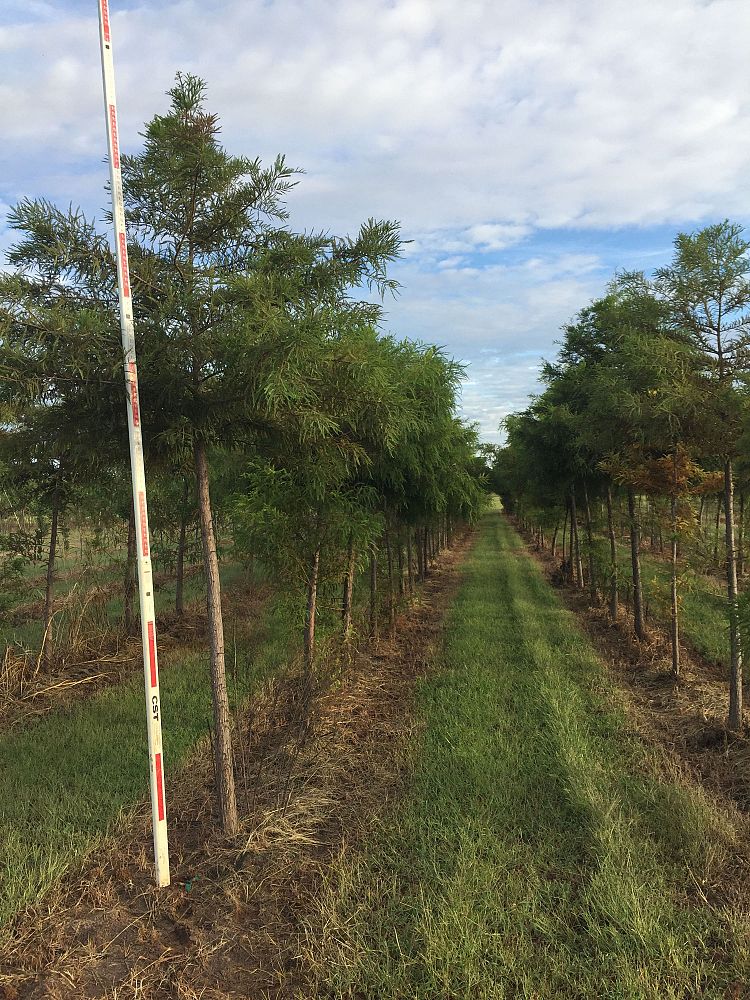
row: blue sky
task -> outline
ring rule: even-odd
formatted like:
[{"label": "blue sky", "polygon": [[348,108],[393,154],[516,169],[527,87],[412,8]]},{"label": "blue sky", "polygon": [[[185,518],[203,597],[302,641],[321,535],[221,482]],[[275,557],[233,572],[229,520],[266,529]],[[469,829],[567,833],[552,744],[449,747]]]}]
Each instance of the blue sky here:
[{"label": "blue sky", "polygon": [[[617,268],[650,270],[669,259],[674,235],[726,217],[750,224],[750,59],[750,4],[741,0],[233,0],[111,0],[122,148],[136,149],[142,124],[167,104],[164,95],[178,69],[198,72],[209,84],[209,106],[222,117],[224,142],[232,152],[269,158],[280,152],[306,172],[289,201],[292,226],[351,233],[368,216],[399,219],[410,244],[393,274],[403,285],[398,299],[386,303],[388,327],[392,333],[438,343],[468,365],[462,414],[479,422],[485,440],[498,440],[501,417],[521,407],[535,387],[540,357],[553,355],[561,326],[604,287]],[[5,0],[0,8],[0,218],[22,196],[44,196],[102,214],[106,172],[95,0]],[[11,237],[0,220],[0,251]]]}]

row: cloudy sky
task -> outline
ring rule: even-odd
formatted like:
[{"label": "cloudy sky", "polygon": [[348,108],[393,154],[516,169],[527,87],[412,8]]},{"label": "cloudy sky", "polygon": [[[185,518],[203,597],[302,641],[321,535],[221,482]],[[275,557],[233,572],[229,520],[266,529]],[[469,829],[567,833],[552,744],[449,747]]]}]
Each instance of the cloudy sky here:
[{"label": "cloudy sky", "polygon": [[[500,420],[534,392],[540,357],[553,356],[561,325],[603,288],[617,268],[649,270],[670,258],[673,235],[725,217],[750,225],[750,2],[746,0],[195,0],[111,0],[122,148],[136,150],[142,123],[166,107],[165,93],[179,68],[200,74],[209,84],[209,106],[222,118],[224,143],[232,152],[269,158],[280,152],[306,172],[289,201],[292,226],[349,233],[369,216],[400,220],[408,246],[393,274],[403,285],[399,298],[386,304],[390,332],[439,344],[468,365],[462,414],[480,423],[484,439],[498,440]],[[1,0],[0,22],[0,251],[11,241],[3,220],[8,207],[24,196],[42,196],[101,215],[106,177],[96,0]]]}]

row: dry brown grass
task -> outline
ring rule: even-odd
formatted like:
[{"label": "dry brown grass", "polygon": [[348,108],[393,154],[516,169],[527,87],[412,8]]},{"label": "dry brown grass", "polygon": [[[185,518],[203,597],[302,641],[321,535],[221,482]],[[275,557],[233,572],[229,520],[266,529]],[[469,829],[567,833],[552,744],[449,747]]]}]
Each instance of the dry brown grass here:
[{"label": "dry brown grass", "polygon": [[[106,604],[111,596],[112,586],[106,585],[85,591],[75,588],[57,605],[53,619],[53,636],[44,659],[38,651],[6,646],[0,666],[0,728],[6,730],[29,723],[39,716],[58,709],[105,687],[120,683],[141,665],[142,659],[140,633],[125,636],[106,616]],[[159,614],[157,620],[160,653],[177,654],[205,637],[206,627],[205,601],[197,599],[187,605],[182,616],[172,611]],[[226,617],[254,620],[269,596],[268,586],[239,587],[225,595]],[[168,667],[170,657],[163,657],[162,666]]]},{"label": "dry brown grass", "polygon": [[144,806],[128,818],[119,837],[104,844],[77,875],[16,920],[0,959],[0,997],[4,1000],[66,1000],[70,998],[222,1000],[233,998],[291,997],[306,975],[301,955],[302,927],[330,858],[390,801],[399,785],[406,739],[412,728],[411,698],[416,679],[427,669],[447,605],[459,580],[458,568],[470,538],[465,538],[441,558],[414,604],[399,616],[397,639],[359,650],[348,665],[330,659],[328,673],[306,681],[296,665],[268,682],[236,724],[238,796],[244,813],[240,838],[230,843],[217,831],[210,747],[206,739],[186,769],[167,786],[173,883],[163,890],[152,885],[149,812]]}]

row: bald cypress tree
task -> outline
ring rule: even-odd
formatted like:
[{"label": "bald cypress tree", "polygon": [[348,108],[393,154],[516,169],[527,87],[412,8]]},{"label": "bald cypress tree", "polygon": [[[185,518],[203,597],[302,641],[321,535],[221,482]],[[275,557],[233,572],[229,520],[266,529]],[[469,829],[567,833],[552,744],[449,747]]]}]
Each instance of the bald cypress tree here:
[{"label": "bald cypress tree", "polygon": [[742,722],[742,648],[739,624],[737,570],[734,521],[734,478],[733,467],[741,426],[738,388],[740,377],[747,372],[747,352],[750,341],[750,244],[744,237],[742,227],[725,220],[693,234],[680,234],[676,237],[672,264],[657,271],[658,284],[672,311],[674,325],[687,333],[701,353],[705,372],[711,385],[710,402],[716,424],[717,455],[721,457],[724,475],[724,504],[726,543],[726,569],[730,646],[730,695],[728,725],[731,730],[740,730]]}]

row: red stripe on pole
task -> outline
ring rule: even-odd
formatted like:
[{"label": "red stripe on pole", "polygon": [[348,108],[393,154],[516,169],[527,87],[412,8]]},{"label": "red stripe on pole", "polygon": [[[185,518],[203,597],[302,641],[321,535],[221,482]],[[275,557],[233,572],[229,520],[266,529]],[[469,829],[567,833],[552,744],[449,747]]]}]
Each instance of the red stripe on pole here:
[{"label": "red stripe on pole", "polygon": [[148,634],[148,649],[151,687],[155,688],[157,684],[156,647],[155,646],[155,631],[153,622],[148,622],[147,628]]},{"label": "red stripe on pole", "polygon": [[116,110],[115,105],[109,104],[109,115],[111,138],[112,147],[113,165],[115,169],[120,169],[120,157]]},{"label": "red stripe on pole", "polygon": [[125,232],[119,233],[119,249],[124,297],[130,297],[129,277],[127,251],[126,239]]},{"label": "red stripe on pole", "polygon": [[130,386],[131,406],[132,412],[133,424],[134,428],[139,426],[139,404],[138,395],[137,372],[135,361],[129,361]]},{"label": "red stripe on pole", "polygon": [[106,43],[111,43],[109,10],[108,5],[108,0],[100,0],[101,4],[102,19],[104,39]]},{"label": "red stripe on pole", "polygon": [[155,755],[155,763],[157,790],[157,812],[159,821],[164,820],[165,814],[163,781],[162,768],[162,755],[160,753]]},{"label": "red stripe on pole", "polygon": [[141,539],[142,553],[144,557],[148,557],[149,553],[148,536],[148,530],[146,518],[146,499],[144,491],[140,491],[138,495],[139,505],[139,515]]}]

